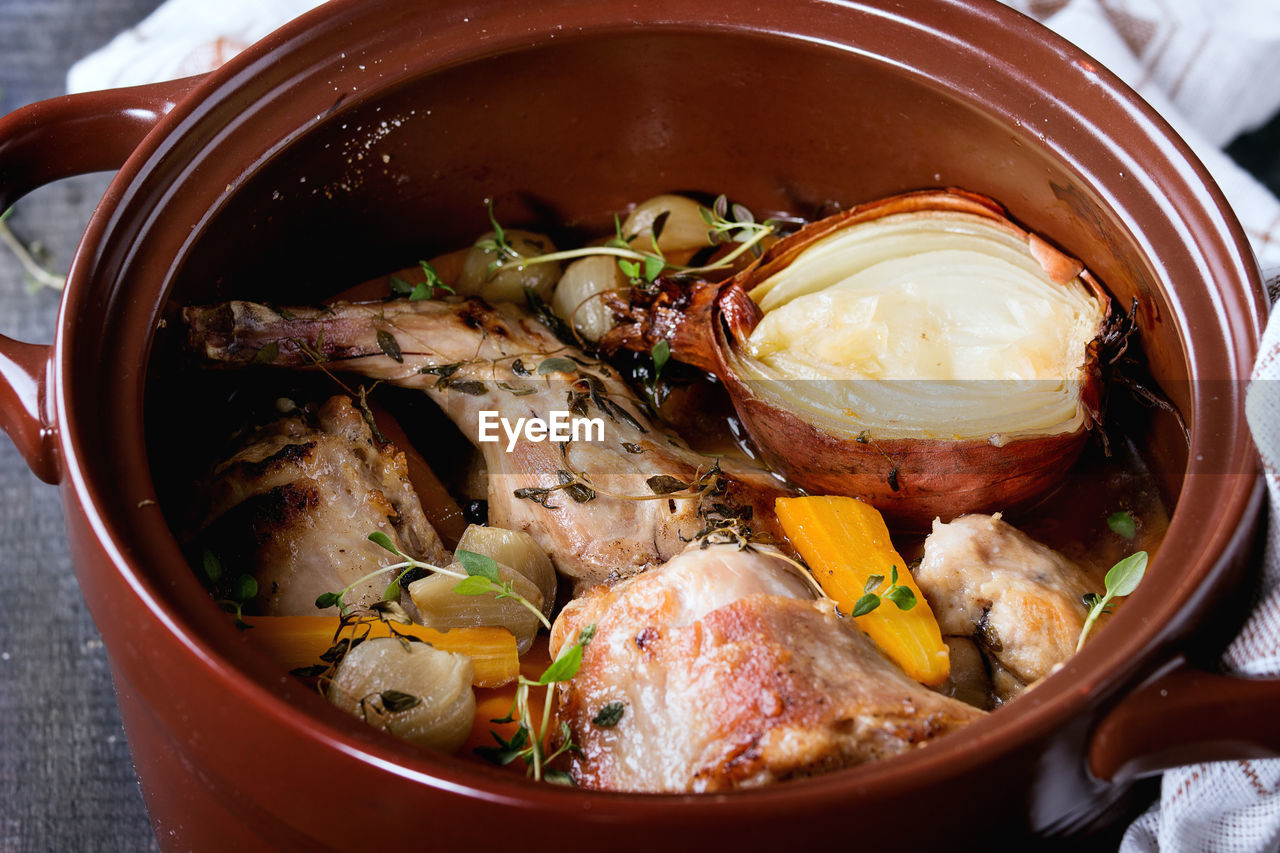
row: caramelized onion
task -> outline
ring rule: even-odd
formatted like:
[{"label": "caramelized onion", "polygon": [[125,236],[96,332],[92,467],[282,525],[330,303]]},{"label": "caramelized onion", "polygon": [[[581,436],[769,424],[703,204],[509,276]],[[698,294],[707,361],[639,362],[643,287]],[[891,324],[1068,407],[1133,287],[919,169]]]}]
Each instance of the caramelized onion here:
[{"label": "caramelized onion", "polygon": [[817,222],[773,245],[759,261],[723,283],[697,282],[691,288],[665,281],[655,294],[635,295],[627,306],[614,305],[625,321],[606,336],[605,345],[648,349],[659,338],[669,339],[673,356],[714,372],[726,384],[742,422],[766,459],[780,474],[812,493],[853,495],[870,501],[899,529],[923,529],[934,517],[1013,508],[1050,488],[1073,462],[1098,416],[1098,340],[1107,319],[1110,299],[1079,263],[1013,223],[993,201],[972,193],[950,190],[912,193],[870,203]]}]

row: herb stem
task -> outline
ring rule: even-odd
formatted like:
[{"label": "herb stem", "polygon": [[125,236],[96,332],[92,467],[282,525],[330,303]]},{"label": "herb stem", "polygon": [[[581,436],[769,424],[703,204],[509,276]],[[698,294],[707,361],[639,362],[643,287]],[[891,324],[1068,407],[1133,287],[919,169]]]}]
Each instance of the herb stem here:
[{"label": "herb stem", "polygon": [[61,291],[65,285],[65,277],[59,276],[46,270],[35,258],[31,252],[13,232],[6,221],[7,215],[0,218],[0,240],[13,252],[26,274],[38,285]]}]

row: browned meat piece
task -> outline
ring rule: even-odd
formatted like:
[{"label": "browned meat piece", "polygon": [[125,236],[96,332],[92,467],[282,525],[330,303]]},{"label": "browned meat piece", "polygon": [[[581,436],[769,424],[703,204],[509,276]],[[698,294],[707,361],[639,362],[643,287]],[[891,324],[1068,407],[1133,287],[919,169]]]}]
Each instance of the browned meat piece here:
[{"label": "browned meat piece", "polygon": [[[631,575],[672,558],[711,523],[733,523],[782,540],[772,509],[775,496],[790,493],[765,471],[725,461],[723,474],[709,475],[716,460],[700,455],[653,420],[612,367],[560,342],[523,307],[471,299],[335,304],[326,309],[291,308],[284,312],[244,301],[184,311],[192,347],[216,363],[247,364],[265,349],[277,367],[307,367],[318,355],[330,361],[327,367],[425,391],[483,452],[489,473],[489,521],[496,526],[531,534],[552,557],[559,572],[576,579],[578,589]],[[566,410],[603,420],[603,440],[531,441],[522,435],[508,452],[508,438],[499,428],[497,442],[479,442],[481,411],[491,411],[510,422]],[[650,479],[661,476],[689,484],[702,477],[708,493],[691,497],[688,489],[657,500]],[[596,489],[565,489],[565,479],[584,471]]]},{"label": "browned meat piece", "polygon": [[945,636],[972,637],[988,659],[996,696],[1004,702],[1014,697],[1027,685],[1047,675],[1073,654],[1088,610],[1082,596],[1099,591],[1077,565],[1004,522],[998,515],[965,515],[947,524],[935,520],[932,534],[926,539],[923,560],[913,575],[932,608]]},{"label": "browned meat piece", "polygon": [[[260,428],[235,455],[215,468],[207,493],[209,503],[200,535],[231,570],[255,575],[259,583],[258,610],[267,615],[318,615],[314,599],[323,592],[334,592],[389,563],[392,556],[366,538],[375,529],[386,533],[403,552],[440,566],[448,562],[448,554],[430,525],[409,482],[404,453],[375,441],[367,424],[346,396],[335,396],[324,404],[310,424],[301,411]],[[355,587],[345,601],[367,605],[378,601],[392,576],[384,574]]]},{"label": "browned meat piece", "polygon": [[[901,753],[981,716],[983,712],[923,688],[886,659],[860,630],[836,614],[830,600],[817,600],[798,572],[768,548],[745,551],[724,545],[688,550],[664,566],[610,588],[598,588],[567,605],[553,627],[550,649],[555,655],[587,625],[597,626],[576,678],[561,687],[557,713],[582,751],[571,759],[572,776],[584,787],[622,791],[695,792],[753,786],[821,773]],[[603,707],[620,701],[624,711],[616,725],[605,728],[591,722]]]}]

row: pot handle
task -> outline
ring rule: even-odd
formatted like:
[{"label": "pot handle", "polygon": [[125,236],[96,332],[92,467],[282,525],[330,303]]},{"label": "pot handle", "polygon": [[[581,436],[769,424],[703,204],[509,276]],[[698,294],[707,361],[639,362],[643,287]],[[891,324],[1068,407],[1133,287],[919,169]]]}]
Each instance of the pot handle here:
[{"label": "pot handle", "polygon": [[[75,175],[119,169],[155,125],[202,80],[203,76],[146,85],[64,96],[30,104],[0,118],[0,213],[8,209],[18,198],[47,183]],[[28,344],[0,335],[0,427],[10,436],[32,470],[43,481],[55,484],[61,478],[54,420],[45,400],[51,353],[50,346]]]},{"label": "pot handle", "polygon": [[1182,765],[1206,762],[1280,757],[1280,679],[1235,677],[1200,671],[1180,657],[1114,707],[1095,729],[1088,753],[1091,772],[1099,779],[1120,783]]}]

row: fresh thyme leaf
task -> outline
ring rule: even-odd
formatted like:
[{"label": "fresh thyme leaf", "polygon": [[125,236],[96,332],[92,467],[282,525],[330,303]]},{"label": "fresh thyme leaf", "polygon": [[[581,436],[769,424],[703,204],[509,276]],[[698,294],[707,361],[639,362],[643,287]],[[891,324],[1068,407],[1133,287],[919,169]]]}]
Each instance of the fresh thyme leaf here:
[{"label": "fresh thyme leaf", "polygon": [[1105,576],[1106,598],[1126,597],[1134,592],[1144,576],[1149,557],[1146,551],[1139,551],[1120,561],[1109,570]]},{"label": "fresh thyme leaf", "polygon": [[515,386],[499,380],[496,384],[499,389],[504,390],[516,396],[526,396],[536,393],[536,389],[530,386],[520,385],[522,386]]},{"label": "fresh thyme leaf", "polygon": [[873,611],[880,605],[880,597],[874,594],[864,594],[855,604],[851,612],[851,616],[856,617],[864,615]]},{"label": "fresh thyme leaf", "polygon": [[645,257],[644,266],[644,277],[645,281],[650,282],[656,280],[666,266],[666,262],[663,258],[649,255]]},{"label": "fresh thyme leaf", "polygon": [[646,484],[654,494],[670,494],[688,489],[691,485],[669,475],[657,475],[647,479]]},{"label": "fresh thyme leaf", "polygon": [[221,579],[223,575],[223,569],[220,561],[212,551],[206,548],[202,551],[201,560],[203,571],[210,583],[217,584]]},{"label": "fresh thyme leaf", "polygon": [[416,285],[411,292],[409,296],[409,301],[421,301],[431,299],[434,294],[434,288],[424,282]]},{"label": "fresh thyme leaf", "polygon": [[390,276],[388,282],[392,293],[396,295],[403,296],[412,294],[415,290],[414,285],[396,276]]},{"label": "fresh thyme leaf", "polygon": [[895,586],[885,593],[884,597],[891,601],[902,611],[908,611],[914,608],[917,603],[917,598],[914,593],[909,587],[901,586]]},{"label": "fresh thyme leaf", "polygon": [[569,786],[576,786],[576,783],[570,774],[564,771],[556,769],[549,768],[544,770],[543,775],[544,780],[550,783]]},{"label": "fresh thyme leaf", "polygon": [[571,680],[577,673],[580,667],[584,650],[594,636],[595,630],[595,625],[591,624],[581,630],[577,641],[562,651],[555,661],[544,671],[537,684],[541,686]]},{"label": "fresh thyme leaf", "polygon": [[420,260],[419,265],[424,274],[425,278],[424,282],[431,290],[440,289],[452,294],[456,294],[455,289],[449,285],[445,283],[436,270],[430,263],[424,260]]},{"label": "fresh thyme leaf", "polygon": [[890,587],[897,586],[899,578],[898,571],[895,563],[890,569]]},{"label": "fresh thyme leaf", "polygon": [[394,580],[385,588],[382,598],[383,601],[395,601],[399,599],[401,592],[401,588],[398,581]]},{"label": "fresh thyme leaf", "polygon": [[339,605],[341,600],[339,593],[329,592],[325,592],[316,597],[315,606],[320,609],[326,609],[330,607]]},{"label": "fresh thyme leaf", "polygon": [[654,371],[653,380],[657,380],[670,357],[670,345],[665,339],[657,341],[652,347],[650,352],[654,365]]},{"label": "fresh thyme leaf", "polygon": [[462,564],[469,576],[477,576],[485,578],[495,583],[500,581],[498,565],[493,558],[486,555],[466,550],[458,550],[455,554],[455,559]]},{"label": "fresh thyme leaf", "polygon": [[577,365],[573,362],[566,358],[558,357],[543,360],[537,367],[536,372],[539,375],[548,375],[552,373],[568,373],[577,371]]},{"label": "fresh thyme leaf", "polygon": [[470,596],[477,596],[487,594],[494,590],[494,583],[487,578],[480,576],[470,576],[460,581],[453,587],[452,591],[458,594]]},{"label": "fresh thyme leaf", "polygon": [[640,278],[640,265],[638,261],[634,261],[623,259],[619,259],[617,263],[621,271],[630,279],[636,280]]},{"label": "fresh thyme leaf", "polygon": [[256,364],[272,364],[279,358],[279,344],[275,340],[266,344],[257,351],[254,356],[251,363]]},{"label": "fresh thyme leaf", "polygon": [[[522,725],[510,740],[506,740],[491,730],[491,735],[497,743],[497,747],[480,746],[474,749],[475,754],[499,766],[505,766],[521,756],[528,740],[528,731]],[[501,720],[496,720],[492,722],[511,722],[511,719]]]},{"label": "fresh thyme leaf", "polygon": [[369,534],[368,539],[386,550],[400,557],[404,556],[394,544],[387,534],[381,531],[375,531]]},{"label": "fresh thyme leaf", "polygon": [[603,706],[592,719],[592,723],[601,728],[610,728],[616,726],[622,717],[625,711],[625,705],[620,701],[614,701]]},{"label": "fresh thyme leaf", "polygon": [[401,348],[395,337],[389,332],[383,329],[378,329],[376,333],[376,339],[379,347],[385,355],[398,363],[403,363],[404,360]]},{"label": "fresh thyme leaf", "polygon": [[1135,591],[1143,578],[1150,558],[1146,551],[1138,551],[1117,562],[1107,573],[1104,580],[1106,593],[1100,597],[1094,595],[1090,607],[1090,611],[1082,628],[1077,647],[1077,652],[1081,649],[1096,619],[1104,612],[1110,612],[1108,606],[1113,599],[1130,595]]},{"label": "fresh thyme leaf", "polygon": [[882,584],[885,579],[883,575],[870,575],[864,587],[864,593],[872,593]]},{"label": "fresh thyme leaf", "polygon": [[232,590],[232,596],[235,601],[241,602],[245,602],[255,597],[258,593],[258,585],[257,581],[253,576],[246,574],[241,574],[236,580]]},{"label": "fresh thyme leaf", "polygon": [[1115,533],[1127,539],[1133,539],[1136,534],[1136,522],[1133,515],[1127,511],[1118,511],[1108,516],[1106,521],[1109,528]]},{"label": "fresh thyme leaf", "polygon": [[421,703],[421,697],[393,689],[384,691],[379,694],[384,708],[389,712],[397,713],[409,710]]}]

